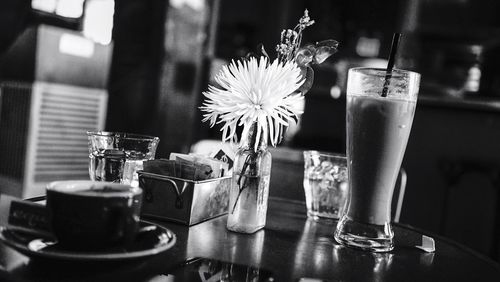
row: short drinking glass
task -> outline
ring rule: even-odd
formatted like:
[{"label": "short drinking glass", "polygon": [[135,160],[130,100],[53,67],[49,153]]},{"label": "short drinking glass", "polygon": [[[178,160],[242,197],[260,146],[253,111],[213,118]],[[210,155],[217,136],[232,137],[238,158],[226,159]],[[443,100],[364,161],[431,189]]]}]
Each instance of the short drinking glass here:
[{"label": "short drinking glass", "polygon": [[347,162],[345,156],[323,152],[315,151],[304,151],[304,180],[303,184],[306,200],[307,212],[307,216],[316,220],[321,219],[338,219],[342,213],[348,192],[347,185]]},{"label": "short drinking glass", "polygon": [[349,193],[345,212],[338,224],[335,234],[336,241],[348,246],[370,251],[383,252],[392,250],[394,234],[390,222],[392,195],[409,136],[414,115],[420,80],[420,75],[414,72],[394,69],[388,72],[384,69],[362,68],[349,69],[348,77],[346,114],[347,144],[347,158],[349,178]]},{"label": "short drinking glass", "polygon": [[142,170],[144,161],[154,159],[159,139],[158,137],[126,133],[98,131],[96,132],[87,132],[89,144],[89,172],[91,180],[96,181],[104,181],[128,184],[134,187],[138,187],[138,178],[137,171]]}]

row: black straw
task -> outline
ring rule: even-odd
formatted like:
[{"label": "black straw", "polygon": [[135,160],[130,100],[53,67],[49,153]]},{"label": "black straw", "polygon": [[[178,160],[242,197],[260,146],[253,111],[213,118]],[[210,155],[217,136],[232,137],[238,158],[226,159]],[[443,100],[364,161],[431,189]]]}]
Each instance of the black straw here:
[{"label": "black straw", "polygon": [[388,87],[390,83],[390,80],[392,76],[392,72],[394,65],[395,59],[397,52],[398,47],[401,36],[401,33],[394,33],[393,35],[391,47],[388,62],[385,79],[382,92],[382,97],[387,97]]}]

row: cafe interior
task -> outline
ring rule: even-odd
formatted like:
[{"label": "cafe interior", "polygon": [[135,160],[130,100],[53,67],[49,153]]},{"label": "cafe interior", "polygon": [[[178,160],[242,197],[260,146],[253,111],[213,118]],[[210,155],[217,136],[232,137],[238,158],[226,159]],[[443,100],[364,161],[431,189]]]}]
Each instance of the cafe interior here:
[{"label": "cafe interior", "polygon": [[[500,2],[495,0],[390,0],[386,1],[364,0],[275,0],[2,0],[0,6],[0,193],[19,199],[45,198],[47,184],[57,181],[89,180],[89,131],[123,132],[159,137],[155,159],[171,159],[172,154],[207,153],[215,146],[222,146],[223,123],[205,122],[209,85],[222,85],[219,75],[227,64],[252,54],[267,54],[273,59],[283,30],[292,29],[305,12],[314,22],[303,32],[302,43],[318,48],[324,39],[339,42],[322,62],[310,66],[315,78],[300,104],[301,116],[285,130],[279,144],[267,144],[272,156],[272,168],[270,173],[268,222],[263,230],[243,239],[225,230],[225,215],[194,225],[187,230],[173,224],[166,226],[177,236],[175,246],[154,258],[150,272],[145,259],[125,272],[138,281],[182,281],[167,276],[172,267],[159,267],[173,252],[260,268],[261,280],[219,280],[224,281],[462,281],[474,272],[488,273],[483,281],[494,281],[500,277],[500,99]],[[431,259],[414,251],[409,251],[415,258],[395,248],[389,261],[344,249],[332,238],[336,225],[307,220],[304,188],[304,150],[347,155],[346,109],[349,69],[358,67],[387,69],[392,57],[394,68],[421,74],[415,113],[396,186],[397,213],[395,241],[403,226],[434,238],[437,247]],[[2,234],[0,270],[7,281],[36,279],[38,273],[29,253],[12,251]],[[270,216],[284,217],[289,213],[287,204],[297,206],[297,216],[287,224],[299,226],[299,233],[274,229],[279,220]],[[457,255],[456,260],[440,252],[440,245],[458,246],[475,257],[473,262]],[[216,255],[203,248],[216,238],[219,245],[237,251],[237,258],[224,254],[221,246]],[[423,269],[414,279],[401,279],[406,265],[414,263]],[[322,253],[319,257],[311,253],[314,263],[308,264],[301,242]],[[356,262],[374,260],[364,275],[356,274]],[[295,257],[278,248],[288,240],[296,243]],[[204,235],[188,236],[205,231],[205,225],[222,228],[204,240]],[[111,281],[119,270],[93,278]],[[393,54],[395,33],[401,33],[397,54]],[[65,273],[67,280],[82,278],[77,274]],[[449,271],[451,276],[426,276]],[[186,261],[188,257],[179,257],[176,262]],[[243,243],[246,253],[237,250]],[[276,256],[284,261],[277,265]],[[322,261],[330,261],[331,269]]]}]

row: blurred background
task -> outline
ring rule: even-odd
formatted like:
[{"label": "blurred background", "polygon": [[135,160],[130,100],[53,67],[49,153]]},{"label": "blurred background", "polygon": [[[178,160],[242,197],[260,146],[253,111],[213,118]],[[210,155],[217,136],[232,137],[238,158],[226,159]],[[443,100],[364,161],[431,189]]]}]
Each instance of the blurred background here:
[{"label": "blurred background", "polygon": [[393,32],[404,32],[395,67],[421,72],[422,81],[417,110],[403,165],[409,175],[403,210],[400,221],[459,241],[484,254],[498,260],[500,253],[500,67],[500,2],[495,0],[390,0],[386,1],[364,0],[291,0],[234,0],[2,0],[0,8],[0,192],[25,197],[40,195],[46,182],[62,179],[88,179],[87,130],[123,131],[153,135],[161,138],[156,158],[167,157],[170,152],[188,152],[193,144],[204,139],[220,139],[220,131],[201,122],[202,92],[223,64],[254,51],[261,42],[272,55],[282,29],[294,27],[306,7],[316,23],[305,31],[303,43],[332,39],[340,41],[339,52],[315,69],[315,84],[306,96],[304,112],[298,127],[289,131],[282,147],[299,154],[287,154],[291,159],[274,158],[296,173],[294,187],[288,191],[274,191],[271,184],[271,194],[300,200],[304,198],[300,181],[302,175],[301,150],[308,149],[345,153],[345,89],[347,69],[357,66],[386,66]]}]

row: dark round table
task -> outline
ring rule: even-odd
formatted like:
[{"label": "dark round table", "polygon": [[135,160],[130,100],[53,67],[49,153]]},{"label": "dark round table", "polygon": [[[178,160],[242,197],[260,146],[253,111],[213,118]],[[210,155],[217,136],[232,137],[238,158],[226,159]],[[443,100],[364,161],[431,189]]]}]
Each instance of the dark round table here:
[{"label": "dark round table", "polygon": [[226,215],[189,227],[171,223],[160,222],[178,236],[176,246],[165,252],[148,258],[122,261],[100,262],[72,262],[29,258],[0,243],[0,281],[178,281],[169,274],[185,261],[192,258],[201,257],[257,267],[272,272],[275,281],[298,281],[302,278],[312,278],[330,281],[500,281],[500,266],[495,262],[459,244],[443,238],[430,235],[435,239],[436,251],[428,254],[412,246],[421,238],[422,232],[407,226],[395,224],[396,248],[388,253],[370,253],[347,248],[336,243],[332,236],[336,222],[318,222],[305,218],[305,203],[273,198],[269,202],[268,218],[265,229],[250,235],[228,232],[225,227]]}]

